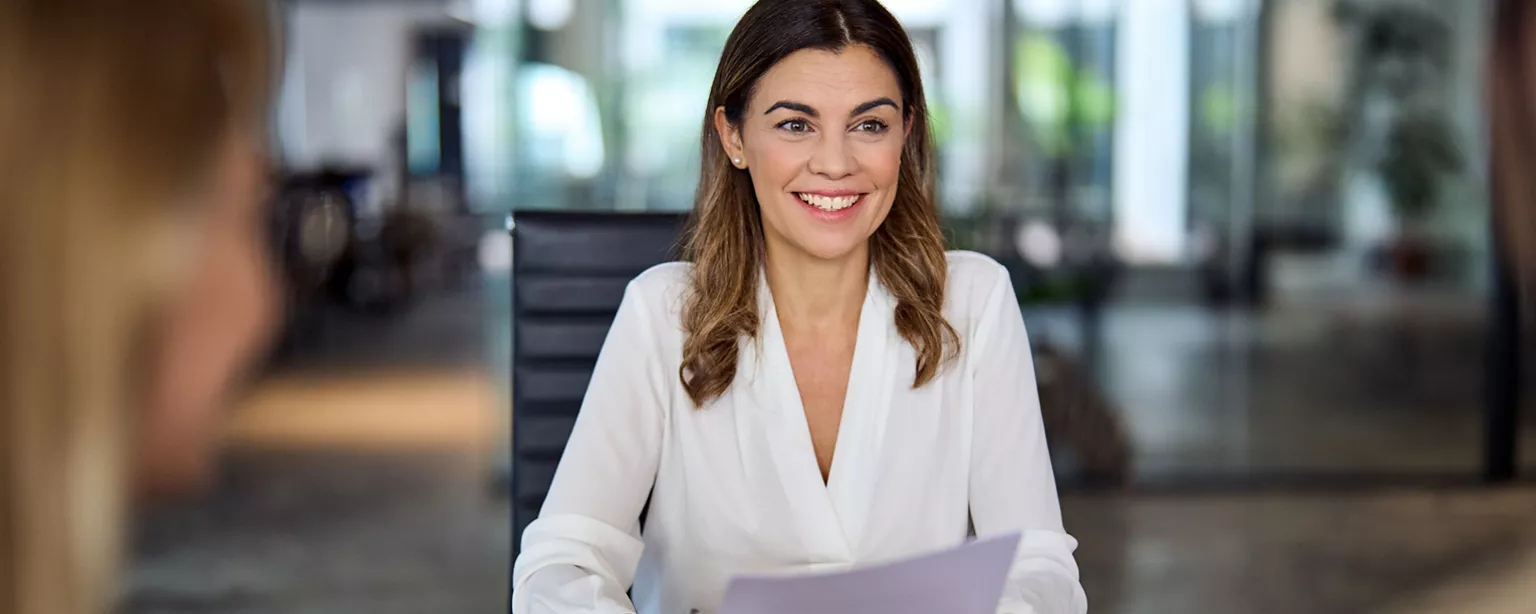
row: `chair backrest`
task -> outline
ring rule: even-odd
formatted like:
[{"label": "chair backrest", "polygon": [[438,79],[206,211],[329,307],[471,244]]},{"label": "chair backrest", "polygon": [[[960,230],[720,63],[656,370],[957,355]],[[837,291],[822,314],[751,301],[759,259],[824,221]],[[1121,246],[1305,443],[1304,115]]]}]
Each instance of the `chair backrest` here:
[{"label": "chair backrest", "polygon": [[512,395],[513,403],[511,484],[514,558],[520,549],[523,531],[538,514],[575,421],[597,357],[629,281],[652,266],[672,260],[686,215],[677,213],[638,213],[539,211],[513,214],[512,321]]}]

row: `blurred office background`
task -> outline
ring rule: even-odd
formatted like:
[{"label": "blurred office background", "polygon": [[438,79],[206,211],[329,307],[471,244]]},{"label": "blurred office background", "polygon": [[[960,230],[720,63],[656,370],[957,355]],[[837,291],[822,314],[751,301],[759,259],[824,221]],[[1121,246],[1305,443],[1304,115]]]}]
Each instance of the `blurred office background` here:
[{"label": "blurred office background", "polygon": [[[1470,612],[1505,598],[1500,588],[1535,581],[1536,490],[1523,484],[1536,465],[1536,425],[1519,427],[1517,338],[1506,280],[1492,264],[1482,66],[1492,15],[1488,0],[887,0],[918,46],[938,135],[942,204],[954,247],[986,252],[1012,269],[1036,350],[1069,531],[1080,537],[1083,575],[1095,613]],[[290,321],[271,361],[232,414],[228,469],[208,496],[158,507],[141,519],[127,610],[131,612],[490,612],[504,609],[512,532],[505,485],[511,404],[511,211],[685,211],[692,206],[705,95],[722,45],[748,0],[283,0],[287,73],[274,114],[279,172],[272,210],[273,242],[289,284]]]}]

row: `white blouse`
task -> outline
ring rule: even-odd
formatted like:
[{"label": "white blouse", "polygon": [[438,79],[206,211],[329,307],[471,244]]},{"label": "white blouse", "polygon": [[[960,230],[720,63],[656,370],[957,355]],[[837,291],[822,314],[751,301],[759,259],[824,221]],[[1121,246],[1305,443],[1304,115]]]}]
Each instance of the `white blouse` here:
[{"label": "white blouse", "polygon": [[[762,281],[760,342],[744,339],[736,379],[723,396],[696,410],[678,379],[682,344],[680,306],[689,266],[677,262],[653,268],[631,282],[601,352],[577,422],[539,517],[527,528],[513,574],[513,614],[711,614],[718,609],[728,579],[739,573],[831,570],[886,561],[959,545],[970,536],[1021,530],[1022,539],[999,612],[1013,614],[1083,614],[1087,604],[1072,554],[1078,543],[1064,531],[1043,429],[1029,342],[1006,269],[980,254],[951,251],[944,314],[962,340],[960,356],[923,387],[914,389],[915,350],[898,335],[893,319],[894,299],[873,275],[862,307],[851,374],[829,478],[822,479],[771,295]],[[637,518],[650,495],[650,504],[643,534]]]}]

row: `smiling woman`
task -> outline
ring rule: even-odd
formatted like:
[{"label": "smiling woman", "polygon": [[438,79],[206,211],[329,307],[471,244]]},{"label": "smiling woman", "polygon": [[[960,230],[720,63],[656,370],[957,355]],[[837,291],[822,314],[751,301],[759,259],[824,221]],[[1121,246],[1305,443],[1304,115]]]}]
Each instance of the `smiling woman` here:
[{"label": "smiling woman", "polygon": [[[798,249],[822,258],[836,258],[862,246],[888,214],[895,190],[907,127],[900,104],[891,99],[900,94],[896,80],[875,52],[861,45],[842,51],[803,50],[784,59],[760,79],[756,98],[765,101],[795,93],[816,98],[814,102],[778,100],[761,113],[731,119],[723,106],[715,112],[715,125],[736,167],[752,169],[757,199],[767,224],[768,241],[780,249]],[[859,218],[855,225],[805,225],[798,209],[805,208],[819,221],[844,221]],[[793,205],[787,214],[775,205]],[[860,94],[878,97],[861,101]]]},{"label": "smiling woman", "polygon": [[769,3],[755,7],[742,18],[726,45],[710,95],[704,129],[702,176],[684,259],[693,262],[693,293],[683,316],[691,336],[684,357],[686,387],[694,401],[701,404],[725,389],[736,372],[735,338],[755,335],[756,278],[767,264],[769,277],[805,262],[818,271],[838,266],[861,280],[871,269],[898,299],[897,317],[899,334],[920,351],[915,384],[929,380],[955,345],[954,332],[941,316],[946,271],[943,239],[934,202],[933,157],[925,98],[913,47],[896,20],[877,3]]},{"label": "smiling woman", "polygon": [[910,41],[898,22],[874,0],[760,0],[741,18],[725,47],[707,104],[702,135],[703,170],[682,262],[655,267],[631,282],[602,350],[577,421],[539,518],[527,527],[514,572],[514,614],[713,612],[735,574],[827,570],[872,564],[957,545],[975,534],[1018,532],[1023,536],[999,612],[1081,614],[1087,607],[1072,554],[1077,542],[1063,531],[1026,334],[1007,270],[978,253],[945,252],[933,196],[932,149],[922,85]]}]

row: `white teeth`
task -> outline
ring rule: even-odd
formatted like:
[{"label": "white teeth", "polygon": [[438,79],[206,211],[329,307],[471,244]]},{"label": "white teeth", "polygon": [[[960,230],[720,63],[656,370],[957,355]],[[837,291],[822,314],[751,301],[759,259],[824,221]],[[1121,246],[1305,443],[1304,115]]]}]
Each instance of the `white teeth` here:
[{"label": "white teeth", "polygon": [[826,211],[836,211],[848,208],[854,204],[860,198],[856,195],[834,197],[830,197],[807,193],[801,193],[797,195],[806,202],[819,209]]}]

